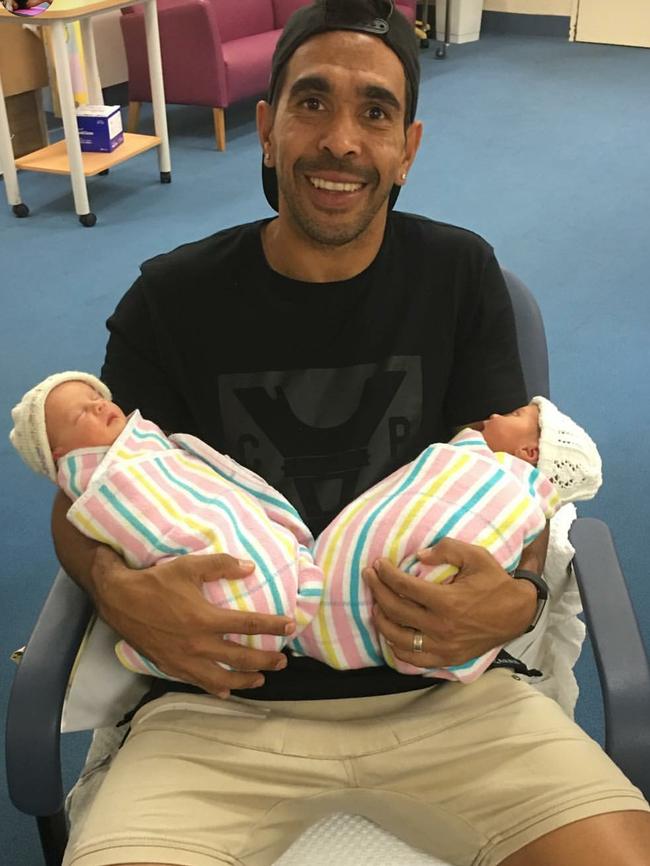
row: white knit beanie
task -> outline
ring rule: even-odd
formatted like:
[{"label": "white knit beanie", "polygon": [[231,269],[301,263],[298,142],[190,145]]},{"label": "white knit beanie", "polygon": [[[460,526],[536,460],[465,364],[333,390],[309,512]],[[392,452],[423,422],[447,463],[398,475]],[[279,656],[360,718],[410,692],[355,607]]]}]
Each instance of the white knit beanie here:
[{"label": "white knit beanie", "polygon": [[105,384],[91,374],[75,371],[69,371],[49,376],[26,393],[20,402],[12,410],[12,419],[15,425],[9,436],[11,442],[28,466],[36,472],[45,475],[56,483],[57,473],[47,435],[45,419],[45,402],[48,395],[55,387],[67,381],[80,381],[88,384],[107,400],[111,400],[111,393]]},{"label": "white knit beanie", "polygon": [[540,429],[538,469],[553,483],[562,503],[593,498],[602,484],[602,467],[600,455],[594,442],[584,430],[546,398],[539,396],[530,401],[539,408],[539,425]]}]

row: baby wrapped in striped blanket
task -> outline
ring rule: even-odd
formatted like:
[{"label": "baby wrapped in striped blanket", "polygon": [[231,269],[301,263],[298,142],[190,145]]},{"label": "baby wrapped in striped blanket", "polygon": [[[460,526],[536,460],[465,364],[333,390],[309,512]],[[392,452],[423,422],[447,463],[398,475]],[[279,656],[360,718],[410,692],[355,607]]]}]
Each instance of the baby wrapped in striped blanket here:
[{"label": "baby wrapped in striped blanket", "polygon": [[[30,466],[54,479],[74,503],[66,516],[82,533],[115,549],[131,567],[142,568],[183,554],[225,553],[255,562],[255,572],[239,580],[217,580],[202,584],[208,601],[229,608],[287,615],[296,619],[296,633],[288,639],[271,635],[228,635],[229,639],[262,649],[281,649],[286,643],[295,654],[308,655],[341,670],[388,663],[398,671],[466,682],[476,679],[495,660],[499,647],[463,664],[445,668],[419,668],[397,659],[372,624],[372,597],[361,576],[362,568],[384,556],[403,570],[435,583],[454,580],[454,566],[425,566],[415,555],[447,535],[485,547],[507,572],[515,569],[525,546],[534,541],[562,501],[584,493],[585,479],[578,483],[575,466],[569,484],[558,469],[553,483],[533,463],[538,461],[540,404],[550,417],[563,416],[543,397],[507,416],[491,416],[479,430],[464,429],[449,443],[430,444],[415,460],[391,474],[348,505],[315,541],[294,507],[260,477],[191,435],[176,434],[169,437],[135,410],[127,420],[102,383],[87,374],[67,373],[54,375],[28,393],[14,410],[12,442]],[[131,670],[165,678],[165,674],[122,640],[115,647],[119,660]],[[523,459],[496,447],[517,451],[524,437],[532,442]],[[34,418],[43,415],[42,430],[34,430]]]}]

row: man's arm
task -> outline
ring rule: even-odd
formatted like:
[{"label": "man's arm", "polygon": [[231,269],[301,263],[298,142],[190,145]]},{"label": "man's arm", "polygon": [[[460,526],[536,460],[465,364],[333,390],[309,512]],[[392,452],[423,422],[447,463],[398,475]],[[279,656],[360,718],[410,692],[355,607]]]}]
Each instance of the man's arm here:
[{"label": "man's arm", "polygon": [[89,594],[99,612],[99,598],[96,592],[96,583],[101,583],[103,572],[113,567],[118,568],[120,563],[124,564],[118,555],[109,548],[88,538],[78,531],[65,517],[72,502],[59,490],[54,499],[51,520],[51,527],[56,555],[63,568],[72,579]]},{"label": "man's arm", "polygon": [[545,528],[536,539],[532,542],[523,550],[518,567],[522,569],[529,570],[540,576],[541,576],[544,570],[550,534],[550,523],[547,521]]},{"label": "man's arm", "polygon": [[[224,639],[225,634],[267,634],[284,635],[292,632],[295,624],[290,618],[220,609],[209,603],[201,592],[201,584],[207,580],[241,578],[251,571],[252,566],[224,554],[208,556],[183,556],[158,566],[140,570],[130,569],[113,550],[87,538],[66,520],[66,514],[71,502],[59,491],[52,511],[52,531],[56,552],[63,568],[93,599],[99,615],[136,649],[154,662],[168,675],[195,684],[220,697],[227,697],[231,689],[247,689],[262,685],[264,680],[259,670],[277,670],[286,665],[286,657],[281,653],[249,649]],[[224,670],[217,662],[223,662],[236,670]]]}]

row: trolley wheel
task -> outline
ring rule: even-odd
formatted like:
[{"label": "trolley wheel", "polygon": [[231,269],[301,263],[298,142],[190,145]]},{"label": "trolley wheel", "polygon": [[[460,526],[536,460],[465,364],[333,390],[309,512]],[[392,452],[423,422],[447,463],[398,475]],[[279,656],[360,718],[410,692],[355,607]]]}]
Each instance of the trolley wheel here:
[{"label": "trolley wheel", "polygon": [[101,176],[105,176],[109,174],[110,169],[106,169],[98,173],[100,177]]},{"label": "trolley wheel", "polygon": [[161,171],[160,174],[160,183],[163,184],[167,184],[171,183],[171,172],[169,171],[165,172]]},{"label": "trolley wheel", "polygon": [[80,223],[85,227],[91,227],[95,225],[97,218],[95,214],[91,212],[89,213],[80,215],[79,218]]},{"label": "trolley wheel", "polygon": [[425,38],[420,40],[420,48],[424,50],[428,48],[429,46],[429,38]]},{"label": "trolley wheel", "polygon": [[12,210],[14,214],[17,218],[26,218],[29,214],[29,208],[24,203],[20,203],[12,206]]},{"label": "trolley wheel", "polygon": [[446,47],[447,46],[443,46],[443,47],[437,49],[435,55],[437,59],[446,59],[447,54]]}]

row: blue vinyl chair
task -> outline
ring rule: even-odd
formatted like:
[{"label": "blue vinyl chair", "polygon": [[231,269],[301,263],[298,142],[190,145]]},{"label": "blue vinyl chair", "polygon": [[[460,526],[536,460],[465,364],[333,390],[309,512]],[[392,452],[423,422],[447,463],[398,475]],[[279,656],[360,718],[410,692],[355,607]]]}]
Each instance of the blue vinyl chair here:
[{"label": "blue vinyl chair", "polygon": [[[60,866],[67,840],[60,752],[60,723],[66,687],[78,649],[93,610],[89,597],[62,571],[58,572],[15,675],[7,715],[6,738],[6,764],[10,799],[19,810],[36,817],[46,866]],[[580,517],[571,528],[570,539],[576,551],[574,565],[600,678],[605,707],[606,751],[624,772],[650,799],[650,666],[609,530],[601,520]],[[519,349],[529,397],[549,394],[549,374],[546,338],[540,311],[533,295],[517,277],[504,270],[514,309]]]}]

